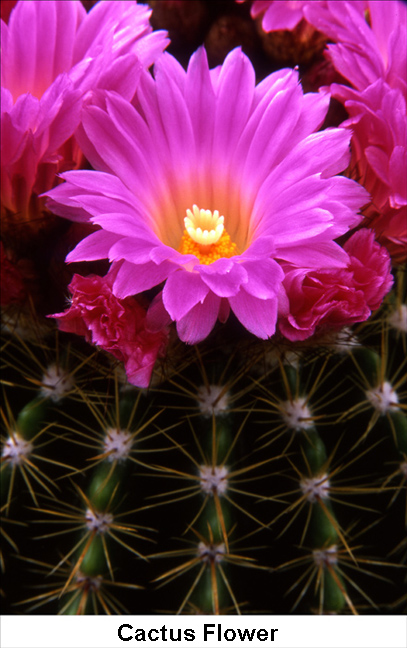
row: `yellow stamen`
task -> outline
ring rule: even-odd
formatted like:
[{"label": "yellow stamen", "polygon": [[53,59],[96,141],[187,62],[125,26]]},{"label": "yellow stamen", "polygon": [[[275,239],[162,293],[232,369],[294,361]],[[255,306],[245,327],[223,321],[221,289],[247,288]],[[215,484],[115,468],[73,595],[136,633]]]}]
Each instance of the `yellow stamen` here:
[{"label": "yellow stamen", "polygon": [[229,235],[224,228],[224,217],[219,215],[219,211],[215,210],[212,214],[211,210],[199,209],[197,205],[193,205],[193,211],[187,208],[187,215],[184,220],[185,228],[178,251],[183,254],[192,254],[196,256],[202,264],[210,264],[220,258],[229,258],[235,255],[239,254],[236,244],[232,242]]}]

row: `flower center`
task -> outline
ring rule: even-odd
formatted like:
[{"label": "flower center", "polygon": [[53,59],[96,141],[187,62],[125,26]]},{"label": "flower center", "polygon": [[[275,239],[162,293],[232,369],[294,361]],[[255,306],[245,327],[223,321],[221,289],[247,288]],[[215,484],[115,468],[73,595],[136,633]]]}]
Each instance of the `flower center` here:
[{"label": "flower center", "polygon": [[184,254],[193,254],[199,259],[202,264],[209,264],[220,258],[229,258],[239,253],[236,244],[232,242],[229,235],[224,228],[224,217],[219,215],[219,210],[212,211],[208,209],[199,209],[198,205],[193,205],[192,211],[189,209],[186,210],[187,215],[184,219],[185,228],[178,251]]}]

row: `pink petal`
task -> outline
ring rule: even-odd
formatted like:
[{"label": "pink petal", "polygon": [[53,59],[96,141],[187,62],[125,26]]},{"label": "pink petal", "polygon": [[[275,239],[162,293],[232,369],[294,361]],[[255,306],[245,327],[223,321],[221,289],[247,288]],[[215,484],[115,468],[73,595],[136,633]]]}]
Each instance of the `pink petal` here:
[{"label": "pink petal", "polygon": [[248,279],[248,275],[244,266],[233,262],[231,259],[220,259],[209,265],[200,265],[199,269],[199,273],[202,280],[214,293],[220,297],[230,297],[237,294],[241,286],[247,283]]},{"label": "pink petal", "polygon": [[110,249],[120,238],[118,235],[112,234],[101,230],[91,234],[84,239],[67,255],[66,260],[67,262],[90,261],[108,258]]},{"label": "pink petal", "polygon": [[259,299],[273,299],[279,292],[281,284],[284,278],[284,272],[274,259],[265,258],[259,262],[249,261],[244,261],[244,267],[247,272],[248,279],[244,287],[246,292],[250,295]]},{"label": "pink petal", "polygon": [[113,292],[118,298],[122,299],[131,295],[134,295],[154,287],[159,284],[172,274],[175,269],[172,263],[165,262],[160,265],[151,262],[140,265],[138,265],[124,261],[120,268],[113,287]]},{"label": "pink petal", "polygon": [[331,241],[327,242],[310,241],[294,247],[282,247],[279,251],[279,256],[283,259],[295,265],[305,268],[320,268],[345,267],[348,262],[348,256],[344,250],[336,243]]},{"label": "pink petal", "polygon": [[172,274],[167,280],[163,289],[163,302],[165,307],[172,319],[177,322],[183,318],[198,302],[203,303],[210,290],[203,282],[199,274],[192,272],[188,272],[180,269]]},{"label": "pink petal", "polygon": [[177,331],[181,340],[189,344],[196,344],[205,339],[212,330],[217,320],[221,301],[221,299],[210,291],[202,303],[197,303],[182,319],[177,322]]},{"label": "pink petal", "polygon": [[274,334],[276,326],[278,305],[278,298],[268,299],[259,299],[249,294],[242,288],[237,296],[229,298],[229,302],[232,310],[236,316],[246,329],[261,339],[266,339]]},{"label": "pink petal", "polygon": [[255,75],[254,70],[248,58],[238,48],[231,51],[227,56],[222,66],[218,82],[215,120],[213,138],[213,153],[214,159],[224,159],[232,153],[243,130],[251,107],[255,83]]},{"label": "pink petal", "polygon": [[196,144],[202,156],[206,158],[210,151],[212,142],[208,134],[213,131],[215,108],[215,94],[213,89],[209,72],[206,51],[204,47],[200,47],[191,57],[188,67],[187,74],[185,81],[185,101],[188,108]]}]

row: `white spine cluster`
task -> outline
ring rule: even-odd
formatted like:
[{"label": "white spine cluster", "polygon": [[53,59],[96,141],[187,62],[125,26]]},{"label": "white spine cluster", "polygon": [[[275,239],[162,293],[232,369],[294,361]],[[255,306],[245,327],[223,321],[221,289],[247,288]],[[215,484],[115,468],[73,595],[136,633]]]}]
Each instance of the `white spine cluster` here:
[{"label": "white spine cluster", "polygon": [[306,398],[302,397],[298,397],[298,398],[280,403],[279,408],[283,421],[289,429],[296,431],[301,431],[309,429],[313,427],[313,420],[311,412],[306,403]]},{"label": "white spine cluster", "polygon": [[9,463],[14,466],[21,465],[33,451],[33,446],[32,442],[24,440],[17,432],[13,432],[9,437],[4,444],[2,452],[2,457],[4,461]]},{"label": "white spine cluster", "polygon": [[337,332],[335,338],[332,343],[332,346],[337,353],[345,354],[346,353],[351,353],[354,348],[362,346],[350,327],[344,327]]},{"label": "white spine cluster", "polygon": [[202,465],[199,472],[200,478],[200,485],[203,492],[212,495],[216,494],[221,495],[225,493],[228,485],[227,481],[228,473],[228,469],[224,466],[215,466],[215,467],[204,465]]},{"label": "white spine cluster", "polygon": [[403,304],[397,308],[389,315],[387,320],[390,325],[391,326],[398,331],[403,333],[407,333],[407,305]]},{"label": "white spine cluster", "polygon": [[198,546],[198,555],[202,561],[208,564],[216,563],[220,563],[224,557],[225,553],[225,547],[224,543],[214,544],[207,544],[204,542],[200,542]]},{"label": "white spine cluster", "polygon": [[95,591],[99,590],[102,584],[102,576],[97,576],[93,577],[86,575],[79,571],[78,571],[76,575],[76,582],[82,589],[87,590]]},{"label": "white spine cluster", "polygon": [[330,485],[327,474],[322,475],[317,477],[303,478],[300,482],[300,487],[303,494],[309,502],[313,503],[320,499],[325,499],[329,498],[329,491]]},{"label": "white spine cluster", "polygon": [[54,402],[58,402],[68,395],[71,391],[74,385],[74,381],[71,374],[56,364],[51,364],[44,373],[42,377],[42,385],[40,391],[41,396],[48,398]]},{"label": "white spine cluster", "polygon": [[209,417],[213,414],[217,415],[225,413],[227,411],[229,403],[229,397],[228,392],[223,393],[225,387],[217,385],[211,385],[207,386],[203,385],[197,389],[197,398],[200,411],[203,416]]},{"label": "white spine cluster", "polygon": [[98,512],[88,508],[85,513],[86,527],[91,531],[95,531],[100,534],[105,533],[109,528],[113,522],[113,515],[109,513],[103,512]]},{"label": "white spine cluster", "polygon": [[386,381],[377,387],[366,391],[365,394],[367,399],[375,409],[382,415],[392,411],[397,408],[399,403],[397,394],[389,382]]},{"label": "white spine cluster", "polygon": [[336,565],[338,561],[337,545],[333,545],[325,549],[317,549],[313,550],[313,557],[315,564],[319,567],[325,567],[329,565]]},{"label": "white spine cluster", "polygon": [[128,431],[112,428],[108,428],[103,442],[104,452],[108,455],[107,459],[111,462],[116,461],[122,462],[127,459],[131,451],[133,443],[133,437]]}]

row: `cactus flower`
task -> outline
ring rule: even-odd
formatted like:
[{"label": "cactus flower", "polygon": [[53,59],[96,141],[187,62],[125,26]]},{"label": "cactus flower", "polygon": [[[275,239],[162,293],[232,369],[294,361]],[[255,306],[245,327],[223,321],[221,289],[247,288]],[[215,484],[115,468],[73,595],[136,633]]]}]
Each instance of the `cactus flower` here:
[{"label": "cactus flower", "polygon": [[167,44],[166,32],[153,32],[148,20],[152,10],[135,2],[99,2],[87,15],[81,1],[46,1],[18,2],[11,12],[8,23],[1,22],[2,57],[1,70],[1,127],[2,219],[12,221],[11,227],[17,223],[32,224],[41,212],[41,205],[36,203],[36,196],[55,185],[57,172],[80,166],[82,155],[76,143],[71,139],[79,123],[83,95],[91,88],[100,87],[114,90],[130,99],[135,90],[140,67],[150,65]]},{"label": "cactus flower", "polygon": [[99,225],[101,229],[84,239],[67,257],[68,262],[106,258],[122,262],[112,288],[119,300],[163,284],[162,303],[169,317],[177,323],[178,336],[187,343],[200,342],[211,332],[217,320],[225,321],[231,310],[247,330],[264,340],[275,333],[278,308],[286,307],[281,259],[300,268],[337,268],[346,266],[348,256],[334,240],[361,222],[358,211],[367,201],[366,191],[353,180],[336,175],[348,165],[350,133],[340,127],[318,132],[328,108],[328,94],[303,94],[296,70],[286,69],[273,73],[256,87],[254,69],[240,49],[232,50],[221,67],[209,70],[205,49],[201,48],[192,56],[187,72],[167,53],[155,65],[155,81],[147,74],[143,75],[133,105],[114,94],[96,92],[85,108],[78,138],[95,171],[72,171],[61,176],[67,181],[49,193],[49,208],[62,216]]},{"label": "cactus flower", "polygon": [[290,305],[288,315],[279,320],[279,330],[284,336],[293,341],[304,340],[316,333],[320,333],[333,328],[340,328],[353,323],[364,321],[371,315],[372,310],[379,308],[384,297],[392,287],[393,282],[389,253],[375,241],[373,232],[366,229],[360,229],[346,242],[344,248],[349,255],[348,268],[335,270],[319,270],[308,272],[298,269],[286,270],[285,285]]},{"label": "cactus flower", "polygon": [[146,327],[146,311],[138,301],[130,297],[123,300],[116,298],[112,293],[111,287],[118,268],[114,266],[105,277],[91,275],[84,277],[75,274],[68,288],[72,294],[70,306],[65,312],[51,315],[57,319],[59,330],[84,336],[87,341],[98,346],[123,362],[129,382],[139,387],[146,388],[149,384],[154,365],[158,357],[164,354],[168,338],[167,329],[151,333]]}]

